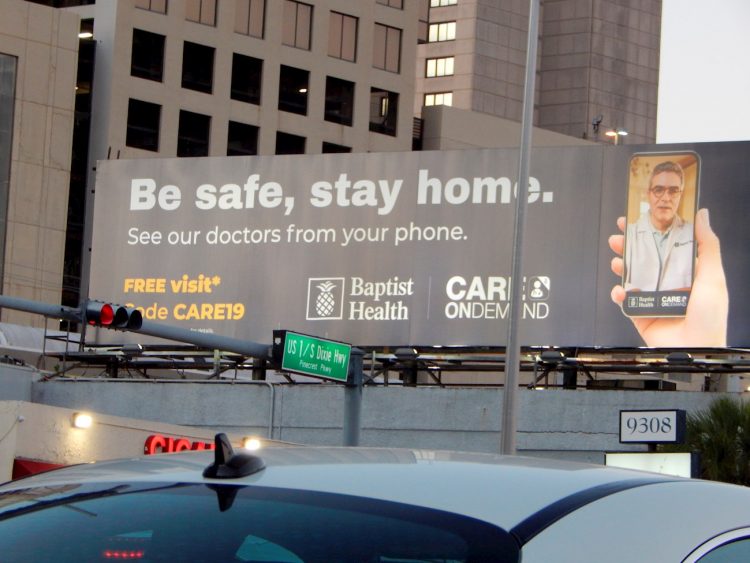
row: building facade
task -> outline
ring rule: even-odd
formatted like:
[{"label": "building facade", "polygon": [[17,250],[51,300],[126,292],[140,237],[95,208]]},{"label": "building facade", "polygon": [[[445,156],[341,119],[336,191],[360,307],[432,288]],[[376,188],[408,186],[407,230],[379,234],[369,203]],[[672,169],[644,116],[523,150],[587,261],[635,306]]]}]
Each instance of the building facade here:
[{"label": "building facade", "polygon": [[[652,143],[655,139],[661,15],[661,1],[579,0],[545,0],[541,6],[534,121],[536,126],[579,138],[611,142],[605,135],[608,131],[625,129],[629,134],[628,143]],[[529,2],[525,0],[430,0],[429,41],[418,46],[415,112],[420,113],[422,106],[447,105],[517,121],[521,119],[524,89]]]},{"label": "building facade", "polygon": [[[3,294],[58,304],[61,299],[73,132],[79,22],[75,14],[14,0],[1,0],[0,5],[0,144],[0,240]],[[44,318],[4,309],[3,320],[43,326]]]},{"label": "building facade", "polygon": [[[514,144],[518,128],[506,126],[521,119],[528,7],[527,0],[375,0],[354,3],[343,0],[189,0],[182,2],[163,0],[53,0],[45,1],[1,0],[0,53],[4,58],[2,95],[16,100],[5,108],[0,129],[8,138],[0,142],[0,184],[9,191],[2,293],[74,306],[85,293],[96,162],[108,159],[403,151]],[[621,2],[614,0],[546,0],[542,7],[535,126],[561,135],[546,135],[548,145],[588,140],[608,142],[604,134],[609,127],[624,127],[631,133],[628,142],[650,142],[654,139],[661,2],[657,1]],[[1,319],[39,325],[43,320],[6,310]],[[443,105],[446,111],[422,111],[423,107]]]}]

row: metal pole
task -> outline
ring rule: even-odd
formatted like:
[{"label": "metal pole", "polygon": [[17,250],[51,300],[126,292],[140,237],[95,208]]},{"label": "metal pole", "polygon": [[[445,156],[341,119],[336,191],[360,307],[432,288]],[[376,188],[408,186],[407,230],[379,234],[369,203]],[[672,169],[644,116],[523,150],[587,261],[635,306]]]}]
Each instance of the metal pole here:
[{"label": "metal pole", "polygon": [[360,442],[361,418],[362,395],[363,385],[363,361],[364,351],[357,348],[352,348],[351,353],[351,359],[350,376],[345,388],[343,432],[343,446],[358,446]]},{"label": "metal pole", "polygon": [[505,370],[506,378],[504,390],[501,436],[501,453],[513,455],[516,451],[517,403],[519,372],[520,346],[518,342],[518,327],[521,310],[523,236],[528,195],[528,191],[535,85],[538,34],[539,0],[530,0],[524,99],[522,121],[515,222],[514,227],[513,256],[511,270],[511,291],[510,314],[507,337]]},{"label": "metal pole", "polygon": [[[230,337],[207,333],[201,333],[187,329],[154,322],[154,321],[143,320],[141,328],[134,332],[175,341],[188,343],[205,348],[241,354],[252,357],[268,359],[272,357],[270,345],[241,340]],[[60,305],[54,305],[18,298],[0,295],[0,306],[42,315],[43,316],[83,322],[83,310]]]}]

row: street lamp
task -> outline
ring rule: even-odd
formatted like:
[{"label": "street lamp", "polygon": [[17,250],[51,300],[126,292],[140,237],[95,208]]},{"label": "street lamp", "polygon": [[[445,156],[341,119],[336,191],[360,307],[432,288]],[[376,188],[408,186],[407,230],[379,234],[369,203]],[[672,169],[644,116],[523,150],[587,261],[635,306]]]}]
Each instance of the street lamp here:
[{"label": "street lamp", "polygon": [[619,137],[628,135],[628,131],[623,128],[619,127],[615,127],[606,131],[605,136],[613,138],[614,145],[619,145]]}]

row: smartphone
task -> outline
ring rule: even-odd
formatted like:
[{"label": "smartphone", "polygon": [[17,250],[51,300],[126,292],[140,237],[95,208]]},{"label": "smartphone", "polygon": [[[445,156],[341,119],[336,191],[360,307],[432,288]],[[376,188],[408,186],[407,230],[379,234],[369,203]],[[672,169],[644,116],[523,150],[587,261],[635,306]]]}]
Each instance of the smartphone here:
[{"label": "smartphone", "polygon": [[696,251],[694,226],[698,205],[700,174],[700,159],[697,153],[690,151],[672,152],[636,153],[630,158],[628,172],[626,224],[623,257],[624,263],[622,284],[626,292],[622,307],[625,315],[644,317],[676,317],[685,316],[694,278]]}]

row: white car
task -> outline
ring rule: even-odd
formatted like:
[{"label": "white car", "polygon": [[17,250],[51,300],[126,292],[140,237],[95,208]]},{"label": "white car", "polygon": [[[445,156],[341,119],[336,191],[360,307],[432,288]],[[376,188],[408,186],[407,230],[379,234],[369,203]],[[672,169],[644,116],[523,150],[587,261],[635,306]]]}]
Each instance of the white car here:
[{"label": "white car", "polygon": [[235,451],[220,433],[216,451],[188,452],[74,466],[7,483],[0,487],[0,562],[83,562],[104,560],[321,563],[596,562],[694,562],[750,561],[750,488],[588,465],[513,456],[370,448],[267,447],[257,452]]}]

